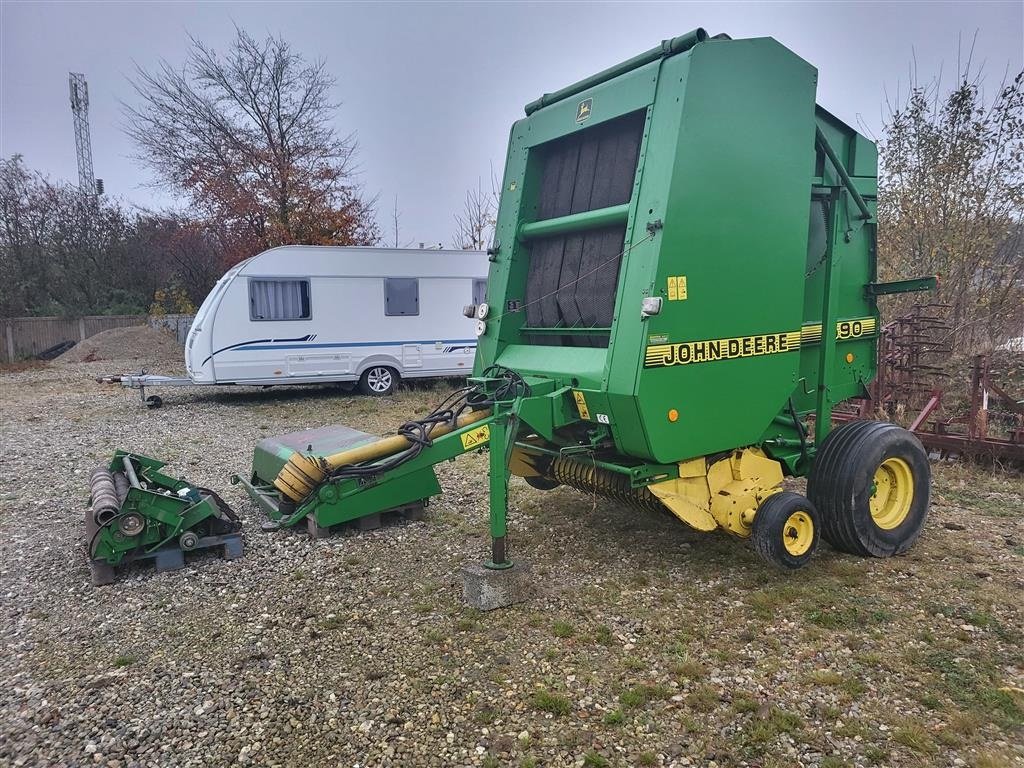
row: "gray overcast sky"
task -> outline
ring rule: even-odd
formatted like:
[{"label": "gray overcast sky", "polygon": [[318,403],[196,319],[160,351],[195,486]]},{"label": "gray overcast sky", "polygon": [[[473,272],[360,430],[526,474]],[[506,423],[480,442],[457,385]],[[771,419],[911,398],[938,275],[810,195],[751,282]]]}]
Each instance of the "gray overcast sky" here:
[{"label": "gray overcast sky", "polygon": [[943,64],[947,83],[955,71],[958,41],[966,53],[977,31],[974,60],[985,64],[987,95],[993,94],[1007,69],[1016,72],[1024,66],[1024,2],[605,3],[434,3],[402,4],[284,3],[16,3],[0,0],[0,154],[24,154],[27,164],[57,179],[77,180],[67,81],[68,71],[84,72],[89,82],[94,163],[110,194],[141,205],[165,205],[170,199],[144,186],[148,174],[127,157],[132,148],[120,129],[119,101],[133,97],[125,78],[136,64],[152,69],[161,57],[176,65],[184,61],[188,32],[223,50],[239,25],[255,35],[280,34],[308,58],[323,58],[338,81],[338,130],[358,133],[362,182],[369,194],[379,195],[378,218],[387,234],[395,194],[401,211],[401,240],[450,244],[454,218],[468,187],[488,182],[490,164],[500,176],[509,127],[529,101],[698,26],[735,37],[772,36],[819,68],[818,102],[849,123],[879,131],[884,90],[906,89],[912,55],[921,79],[931,78]]}]

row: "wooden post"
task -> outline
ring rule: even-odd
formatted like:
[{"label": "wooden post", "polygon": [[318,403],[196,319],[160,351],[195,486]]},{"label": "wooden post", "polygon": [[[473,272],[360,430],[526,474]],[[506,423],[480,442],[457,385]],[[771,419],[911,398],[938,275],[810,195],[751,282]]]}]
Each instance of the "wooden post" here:
[{"label": "wooden post", "polygon": [[8,321],[5,326],[8,357],[8,362],[15,362],[15,349],[14,344],[12,324]]},{"label": "wooden post", "polygon": [[80,317],[78,322],[80,341],[83,341],[87,339],[85,328],[85,317]]}]

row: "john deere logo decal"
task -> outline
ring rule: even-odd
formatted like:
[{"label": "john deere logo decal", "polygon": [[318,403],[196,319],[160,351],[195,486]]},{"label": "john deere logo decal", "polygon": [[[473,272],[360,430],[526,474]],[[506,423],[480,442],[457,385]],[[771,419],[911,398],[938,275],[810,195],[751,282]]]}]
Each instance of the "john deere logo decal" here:
[{"label": "john deere logo decal", "polygon": [[592,109],[592,98],[588,98],[580,102],[577,109],[576,122],[581,123],[590,117]]},{"label": "john deere logo decal", "polygon": [[[654,337],[650,337],[645,354],[645,367],[662,367],[782,353],[796,351],[807,345],[821,343],[822,324],[802,325],[801,330],[743,337],[714,339],[676,343],[654,343]],[[836,341],[844,341],[873,336],[876,330],[876,318],[867,317],[837,322],[836,328]]]}]

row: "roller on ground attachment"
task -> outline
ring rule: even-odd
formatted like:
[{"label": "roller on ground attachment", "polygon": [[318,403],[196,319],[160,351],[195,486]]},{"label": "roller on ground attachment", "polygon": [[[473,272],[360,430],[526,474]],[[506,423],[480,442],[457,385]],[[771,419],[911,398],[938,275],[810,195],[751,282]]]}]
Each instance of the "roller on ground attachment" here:
[{"label": "roller on ground attachment", "polygon": [[184,552],[215,547],[222,548],[225,559],[241,557],[241,525],[233,510],[214,492],[161,473],[164,462],[144,456],[118,450],[108,466],[96,468],[90,476],[90,505],[85,514],[86,545],[94,585],[110,584],[114,581],[116,567],[142,559],[154,559],[158,572],[184,567]]},{"label": "roller on ground attachment", "polygon": [[[772,38],[735,40],[698,29],[532,102],[511,129],[484,302],[465,311],[477,319],[478,349],[470,382],[427,418],[410,422],[384,440],[340,426],[264,440],[256,449],[249,494],[282,526],[313,517],[312,529],[426,500],[440,491],[431,466],[485,443],[489,451],[490,574],[513,568],[506,545],[509,476],[515,474],[540,491],[564,486],[611,500],[636,514],[663,512],[700,531],[720,531],[749,542],[752,549],[777,567],[792,569],[808,564],[821,538],[845,553],[883,557],[906,551],[920,535],[929,507],[930,468],[916,437],[892,424],[856,421],[832,431],[832,408],[844,400],[864,396],[876,374],[880,295],[933,288],[934,277],[879,283],[876,266],[876,145],[816,103],[817,70]],[[511,600],[494,578],[474,591],[489,608]],[[788,477],[809,477],[807,496],[785,489]]]}]

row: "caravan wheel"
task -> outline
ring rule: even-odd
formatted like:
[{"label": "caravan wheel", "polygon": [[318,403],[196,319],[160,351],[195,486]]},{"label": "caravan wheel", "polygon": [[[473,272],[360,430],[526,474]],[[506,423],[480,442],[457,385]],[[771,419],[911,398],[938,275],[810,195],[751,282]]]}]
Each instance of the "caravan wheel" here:
[{"label": "caravan wheel", "polygon": [[361,392],[366,395],[375,396],[386,396],[391,394],[396,390],[400,380],[400,376],[396,370],[387,366],[375,366],[368,369],[362,374],[359,385]]}]

